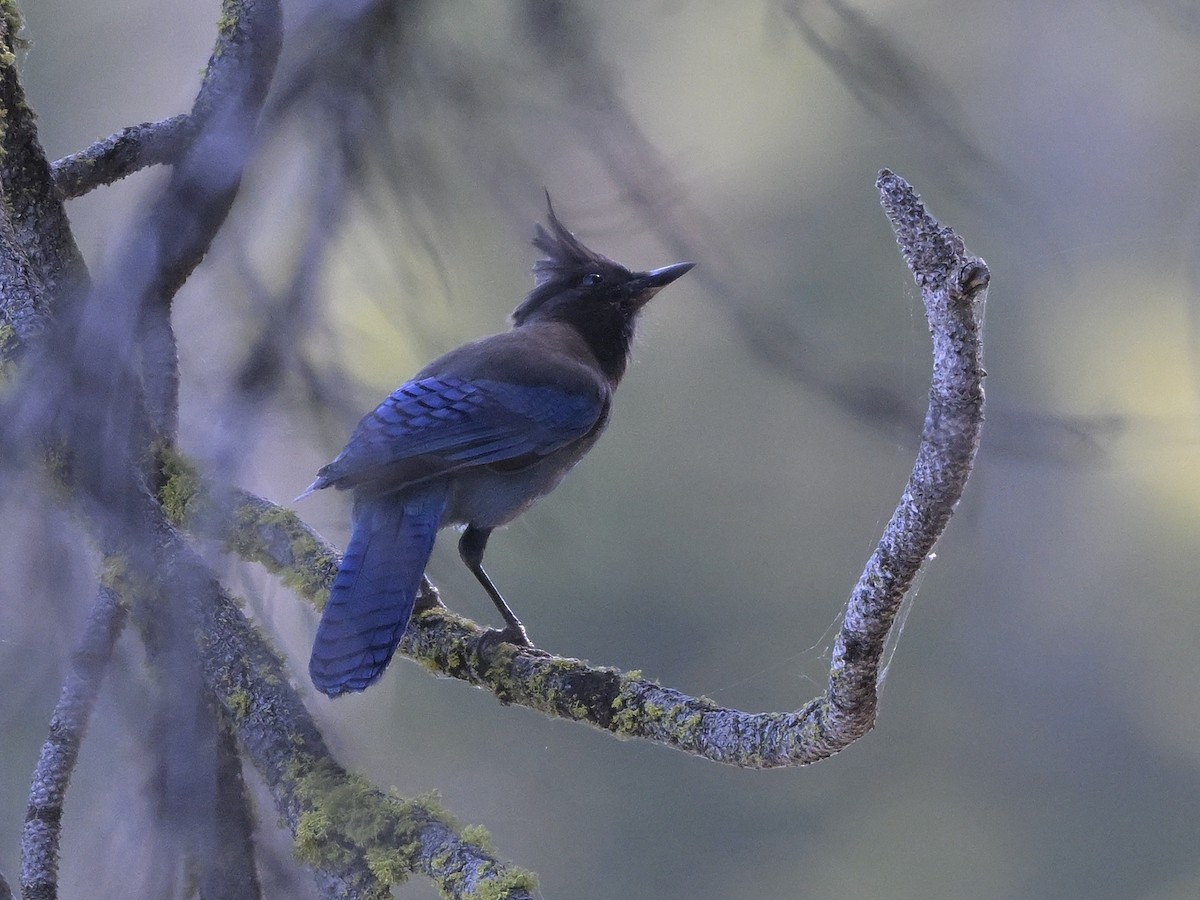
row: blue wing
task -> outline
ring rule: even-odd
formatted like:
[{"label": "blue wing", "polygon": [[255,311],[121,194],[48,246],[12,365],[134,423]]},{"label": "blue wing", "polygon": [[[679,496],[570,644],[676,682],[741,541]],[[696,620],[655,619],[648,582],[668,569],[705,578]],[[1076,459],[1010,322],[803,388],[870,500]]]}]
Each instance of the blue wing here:
[{"label": "blue wing", "polygon": [[498,464],[521,465],[553,452],[587,435],[602,418],[605,400],[599,388],[585,392],[569,391],[561,388],[452,377],[427,377],[410,381],[395,391],[359,424],[343,452],[322,471],[310,490],[334,484],[344,487],[375,479],[387,480],[399,486],[465,467]]}]

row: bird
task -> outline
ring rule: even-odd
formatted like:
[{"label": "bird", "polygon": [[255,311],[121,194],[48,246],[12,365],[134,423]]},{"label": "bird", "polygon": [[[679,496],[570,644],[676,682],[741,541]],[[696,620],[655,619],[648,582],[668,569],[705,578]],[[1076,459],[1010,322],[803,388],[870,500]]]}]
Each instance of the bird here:
[{"label": "bird", "polygon": [[547,223],[536,225],[532,245],[546,255],[533,263],[534,288],[510,314],[511,329],[470,342],[435,359],[362,418],[339,455],[319,470],[316,479],[296,500],[328,487],[353,492],[352,531],[314,637],[308,673],[315,687],[330,698],[363,690],[381,678],[406,630],[438,530],[461,526],[458,554],[496,606],[506,627],[488,632],[496,640],[532,648],[525,628],[483,568],[482,559],[492,531],[512,521],[555,487],[597,441],[609,422],[614,393],[626,371],[639,312],[660,290],[694,268],[687,262],[635,272],[584,245],[558,219],[547,191]]}]

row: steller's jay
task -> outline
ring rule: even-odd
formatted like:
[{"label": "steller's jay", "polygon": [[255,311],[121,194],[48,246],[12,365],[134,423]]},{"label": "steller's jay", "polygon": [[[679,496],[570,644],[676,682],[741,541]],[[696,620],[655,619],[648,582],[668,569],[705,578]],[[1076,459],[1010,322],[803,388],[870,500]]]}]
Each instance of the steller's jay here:
[{"label": "steller's jay", "polygon": [[638,312],[661,289],[691,269],[694,263],[681,263],[645,272],[633,272],[584,246],[558,221],[548,198],[548,229],[538,224],[533,244],[547,256],[534,264],[535,288],[511,315],[512,329],[466,344],[433,361],[361,420],[344,449],[300,496],[331,486],[354,491],[352,534],[315,636],[309,670],[314,685],[330,697],[366,688],[381,676],[407,627],[437,530],[450,525],[465,526],[458,553],[494,602],[507,624],[498,639],[529,647],[526,631],[481,566],[490,532],[514,519],[557,485],[597,440],[609,420],[613,393],[625,371]]}]

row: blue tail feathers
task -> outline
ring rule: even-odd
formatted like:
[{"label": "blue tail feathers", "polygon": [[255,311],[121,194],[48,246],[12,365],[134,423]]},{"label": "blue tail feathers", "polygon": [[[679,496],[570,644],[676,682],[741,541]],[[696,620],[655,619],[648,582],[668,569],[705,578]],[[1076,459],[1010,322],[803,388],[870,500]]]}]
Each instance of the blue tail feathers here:
[{"label": "blue tail feathers", "polygon": [[389,663],[410,619],[416,595],[447,501],[447,485],[432,482],[418,489],[356,500],[352,535],[315,636],[309,668],[312,683],[329,697],[362,690],[378,679]]}]

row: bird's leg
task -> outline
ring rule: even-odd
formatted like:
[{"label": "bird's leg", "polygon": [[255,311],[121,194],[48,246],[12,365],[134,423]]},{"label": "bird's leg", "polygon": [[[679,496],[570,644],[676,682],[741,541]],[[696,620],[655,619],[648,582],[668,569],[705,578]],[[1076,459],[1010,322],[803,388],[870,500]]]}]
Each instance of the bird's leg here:
[{"label": "bird's leg", "polygon": [[520,646],[533,647],[523,625],[508,605],[483,568],[482,559],[492,529],[483,529],[468,525],[463,534],[458,546],[460,556],[466,566],[475,576],[493,601],[506,623],[506,628],[498,634],[501,640]]}]

